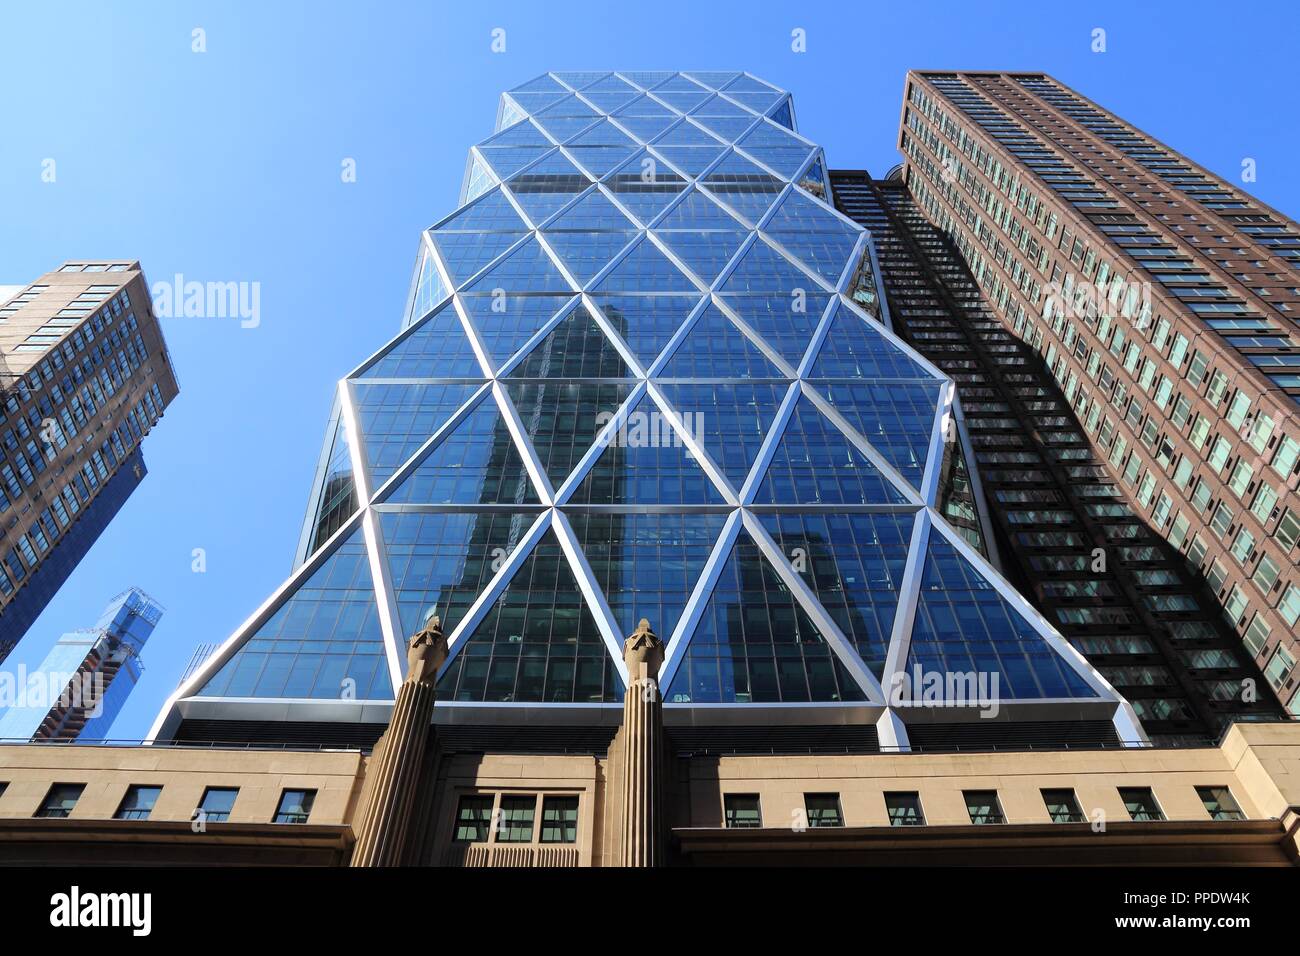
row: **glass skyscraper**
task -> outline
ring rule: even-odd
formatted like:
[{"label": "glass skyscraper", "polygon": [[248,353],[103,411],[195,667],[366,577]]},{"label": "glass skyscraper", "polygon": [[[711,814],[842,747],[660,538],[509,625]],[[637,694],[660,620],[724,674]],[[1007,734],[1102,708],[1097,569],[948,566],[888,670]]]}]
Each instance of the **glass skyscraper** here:
[{"label": "glass skyscraper", "polygon": [[342,380],[294,575],[167,701],[154,734],[180,736],[187,721],[383,722],[404,666],[403,640],[437,612],[449,637],[450,655],[438,684],[438,718],[456,722],[602,721],[624,695],[623,639],[646,617],[668,645],[661,681],[671,721],[877,723],[882,741],[906,743],[906,720],[958,702],[951,679],[922,694],[917,679],[930,674],[991,678],[1005,720],[1112,719],[1124,738],[1139,735],[1127,704],[985,560],[979,523],[957,530],[941,517],[945,475],[965,473],[953,382],[892,334],[868,233],[833,208],[822,150],[797,132],[791,96],[745,73],[548,73],[504,94],[495,134],[470,151],[461,207],[423,233],[401,333]]}]

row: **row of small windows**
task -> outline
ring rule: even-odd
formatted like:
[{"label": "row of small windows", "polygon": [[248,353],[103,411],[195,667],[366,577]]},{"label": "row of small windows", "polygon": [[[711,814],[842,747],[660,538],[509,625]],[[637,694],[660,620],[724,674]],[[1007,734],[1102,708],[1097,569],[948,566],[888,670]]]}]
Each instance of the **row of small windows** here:
[{"label": "row of small windows", "polygon": [[[238,787],[208,787],[191,816],[192,821],[206,823],[227,822],[240,792]],[[112,819],[121,820],[148,820],[163,790],[161,785],[131,784]],[[38,818],[68,818],[84,792],[85,783],[54,783],[34,815]],[[316,789],[283,789],[272,823],[285,824],[304,824],[308,822],[316,794]],[[8,783],[0,783],[0,796],[4,793]]]},{"label": "row of small windows", "polygon": [[[838,793],[806,793],[804,797],[804,819],[796,822],[813,828],[846,826]],[[763,826],[759,794],[727,794],[723,796],[725,826],[732,829],[759,828]],[[890,826],[920,826],[926,823],[919,793],[914,791],[884,792],[883,799]],[[970,823],[980,825],[1007,823],[996,790],[962,791]],[[1210,817],[1219,821],[1244,820],[1245,816],[1227,786],[1201,786],[1194,789]],[[1086,820],[1074,790],[1066,788],[1040,790],[1051,823],[1080,823]],[[1133,821],[1160,821],[1165,817],[1150,788],[1119,788],[1119,795]]]},{"label": "row of small windows", "polygon": [[579,796],[570,794],[471,794],[460,797],[454,824],[453,840],[458,843],[529,844],[535,842],[546,844],[572,844],[577,842]]}]

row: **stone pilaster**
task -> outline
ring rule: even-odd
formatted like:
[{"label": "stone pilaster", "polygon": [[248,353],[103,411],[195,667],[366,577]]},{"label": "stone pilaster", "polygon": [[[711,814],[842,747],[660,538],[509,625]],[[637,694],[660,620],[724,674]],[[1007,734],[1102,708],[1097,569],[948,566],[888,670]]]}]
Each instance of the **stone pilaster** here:
[{"label": "stone pilaster", "polygon": [[356,839],[351,862],[354,867],[398,866],[403,863],[412,814],[414,810],[426,753],[435,698],[435,686],[438,669],[447,658],[447,645],[438,618],[433,617],[421,632],[412,637],[407,650],[407,675],[398,692],[389,725],[376,747],[368,768],[362,807],[354,828]]},{"label": "stone pilaster", "polygon": [[664,756],[662,701],[658,683],[658,673],[664,658],[663,644],[652,631],[648,621],[643,619],[633,634],[625,641],[624,654],[628,675],[621,740],[622,754],[622,804],[621,865],[632,867],[662,866],[664,860],[663,780]]}]

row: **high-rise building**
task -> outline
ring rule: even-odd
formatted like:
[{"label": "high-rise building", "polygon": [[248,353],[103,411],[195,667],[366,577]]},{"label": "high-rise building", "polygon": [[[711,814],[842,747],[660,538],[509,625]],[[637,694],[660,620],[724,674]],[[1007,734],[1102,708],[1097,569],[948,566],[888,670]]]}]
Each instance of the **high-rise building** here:
[{"label": "high-rise building", "polygon": [[10,652],[147,473],[139,446],[179,389],[139,262],[68,262],[0,301],[0,521],[0,660]]},{"label": "high-rise building", "polygon": [[627,686],[622,643],[644,617],[667,641],[661,680],[669,722],[701,732],[748,724],[893,749],[970,732],[976,684],[1000,716],[979,734],[1132,740],[1141,734],[1128,704],[990,565],[952,380],[890,332],[874,251],[865,231],[831,206],[822,150],[798,134],[789,95],[745,73],[561,73],[542,76],[504,95],[496,133],[471,151],[460,208],[423,233],[402,332],[342,380],[296,572],[167,702],[155,733],[183,740],[285,735],[298,739],[357,739],[382,729],[405,666],[404,640],[436,612],[451,639],[434,720],[457,725],[613,727]]},{"label": "high-rise building", "polygon": [[1201,739],[1216,734],[1230,720],[1277,714],[1281,709],[1205,584],[1185,566],[1181,555],[1135,513],[1093,452],[1082,428],[1043,359],[1001,323],[949,239],[922,215],[899,176],[874,182],[863,172],[830,170],[836,206],[872,231],[895,331],[955,380],[970,437],[980,492],[973,502],[955,495],[948,507],[962,509],[949,520],[960,521],[987,500],[1002,571],[1133,705],[1148,734],[1155,740]]},{"label": "high-rise building", "polygon": [[63,740],[100,741],[108,739],[112,724],[142,675],[140,654],[165,609],[138,588],[132,588],[113,598],[92,628],[68,632],[61,636],[33,675],[49,692],[47,697],[9,708],[0,718],[0,740]]},{"label": "high-rise building", "polygon": [[[1300,536],[1300,334],[1294,320],[1300,305],[1300,225],[1046,75],[1035,73],[912,72],[908,74],[900,140],[905,159],[901,175],[917,206],[947,236],[965,261],[1002,328],[1038,352],[1087,437],[1052,452],[1070,476],[1103,478],[1117,515],[1132,510],[1137,539],[1153,532],[1167,540],[1205,582],[1222,613],[1287,709],[1300,714],[1295,668],[1300,599],[1296,544]],[[1180,571],[1164,566],[1133,570],[1172,591],[1138,593],[1139,606],[1166,621],[1150,631],[1166,663],[1180,656],[1193,671],[1224,662],[1224,672],[1242,673],[1222,654],[1216,626],[1202,619],[1205,603]],[[1011,375],[1026,359],[1008,342],[1005,357],[992,356]],[[1230,699],[1238,692],[1210,685],[1211,699]],[[1111,561],[1127,561],[1117,542],[1104,550]],[[1104,617],[1096,622],[1098,637],[1111,632]],[[1168,685],[1186,684],[1172,666]]]}]

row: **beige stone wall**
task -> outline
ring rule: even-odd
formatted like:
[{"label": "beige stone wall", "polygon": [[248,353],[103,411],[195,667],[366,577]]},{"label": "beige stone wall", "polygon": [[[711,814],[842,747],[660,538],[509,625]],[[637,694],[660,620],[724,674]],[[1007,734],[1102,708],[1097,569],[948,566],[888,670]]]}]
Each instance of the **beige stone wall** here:
[{"label": "beige stone wall", "polygon": [[155,785],[163,788],[150,818],[155,821],[189,821],[207,786],[240,788],[229,822],[270,823],[274,817],[282,791],[287,788],[315,789],[317,793],[309,822],[315,824],[350,823],[362,780],[364,757],[357,751],[326,752],[147,747],[0,745],[0,781],[8,784],[0,798],[0,818],[30,818],[36,813],[53,783],[83,783],[86,787],[71,814],[71,819],[112,819],[131,784]]}]

